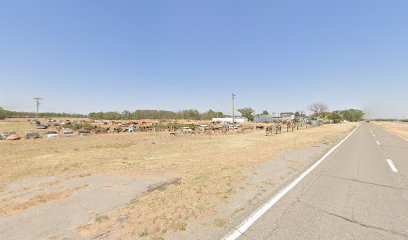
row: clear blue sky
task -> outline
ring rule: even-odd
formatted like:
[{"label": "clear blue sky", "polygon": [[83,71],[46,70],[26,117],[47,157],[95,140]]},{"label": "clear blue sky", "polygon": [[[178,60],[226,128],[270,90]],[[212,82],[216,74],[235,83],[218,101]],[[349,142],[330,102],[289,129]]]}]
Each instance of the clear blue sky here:
[{"label": "clear blue sky", "polygon": [[236,107],[252,107],[259,112],[265,109],[271,112],[305,110],[309,104],[319,101],[327,103],[331,110],[347,108],[362,108],[375,117],[408,117],[408,1],[343,0],[253,1],[70,1],[36,1],[0,0],[0,106],[13,110],[34,111],[35,107],[32,97],[39,96],[44,98],[42,111],[87,113],[91,111],[116,111],[142,109],[158,109],[175,110],[194,108],[203,111],[210,108],[230,114],[230,93],[236,93]]}]

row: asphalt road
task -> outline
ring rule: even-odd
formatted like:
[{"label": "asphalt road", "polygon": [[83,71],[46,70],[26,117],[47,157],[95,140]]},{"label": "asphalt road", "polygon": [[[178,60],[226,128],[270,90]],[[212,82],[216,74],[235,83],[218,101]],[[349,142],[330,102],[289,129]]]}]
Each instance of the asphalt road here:
[{"label": "asphalt road", "polygon": [[283,197],[248,229],[241,235],[239,239],[352,239],[408,239],[408,141],[392,134],[373,124],[363,124],[341,145],[324,161]]}]

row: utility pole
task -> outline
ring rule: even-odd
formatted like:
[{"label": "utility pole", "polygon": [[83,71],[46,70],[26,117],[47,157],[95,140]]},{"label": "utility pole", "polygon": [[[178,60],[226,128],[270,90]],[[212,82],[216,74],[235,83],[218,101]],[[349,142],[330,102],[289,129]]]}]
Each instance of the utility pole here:
[{"label": "utility pole", "polygon": [[235,119],[234,110],[235,112],[234,107],[234,102],[235,94],[232,94],[232,124],[234,128]]},{"label": "utility pole", "polygon": [[40,100],[43,100],[43,98],[36,97],[32,98],[36,101],[36,118],[38,118],[39,114],[39,110]]}]

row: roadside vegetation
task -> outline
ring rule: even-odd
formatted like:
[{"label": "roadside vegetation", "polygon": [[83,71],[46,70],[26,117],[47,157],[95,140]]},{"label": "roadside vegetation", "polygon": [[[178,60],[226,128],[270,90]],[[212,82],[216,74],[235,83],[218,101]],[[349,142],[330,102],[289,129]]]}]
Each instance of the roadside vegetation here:
[{"label": "roadside vegetation", "polygon": [[[200,113],[197,109],[192,109],[182,110],[177,112],[164,110],[142,110],[140,109],[133,112],[129,111],[117,112],[113,111],[107,112],[92,112],[86,115],[82,114],[57,113],[49,112],[39,113],[38,117],[43,118],[53,118],[57,117],[72,118],[89,118],[95,120],[131,120],[154,119],[175,119],[198,120],[210,120],[213,118],[221,118],[226,116],[223,112],[215,111],[211,109],[205,112]],[[328,110],[328,106],[323,103],[315,103],[308,107],[312,113],[312,117],[317,118],[322,118],[328,120],[332,120],[335,124],[344,120],[351,122],[362,121],[365,115],[363,111],[357,109],[337,110],[330,112]],[[21,112],[4,110],[4,109],[0,107],[0,119],[11,118],[33,118],[37,117],[36,113],[32,112]],[[242,117],[246,117],[249,121],[253,121],[257,112],[250,107],[236,109],[241,115]],[[306,116],[304,111],[298,111],[294,114],[297,116]],[[269,115],[268,111],[264,110],[259,115]]]}]

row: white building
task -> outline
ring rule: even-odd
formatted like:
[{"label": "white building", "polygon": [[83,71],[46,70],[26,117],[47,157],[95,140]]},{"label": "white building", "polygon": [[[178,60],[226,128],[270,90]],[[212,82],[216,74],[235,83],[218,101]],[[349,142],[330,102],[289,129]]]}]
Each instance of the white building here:
[{"label": "white building", "polygon": [[[226,124],[231,124],[233,121],[232,117],[227,117],[225,118],[212,118],[212,122],[214,123],[216,122]],[[237,123],[243,123],[248,122],[248,119],[244,117],[235,117],[234,122]]]}]

